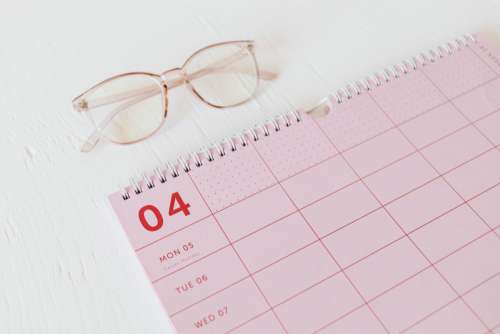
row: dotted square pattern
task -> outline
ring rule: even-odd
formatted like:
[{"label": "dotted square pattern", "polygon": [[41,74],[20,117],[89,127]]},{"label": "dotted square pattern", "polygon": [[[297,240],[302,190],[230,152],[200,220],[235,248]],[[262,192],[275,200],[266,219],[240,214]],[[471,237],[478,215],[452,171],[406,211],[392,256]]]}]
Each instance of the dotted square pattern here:
[{"label": "dotted square pattern", "polygon": [[110,196],[111,203],[154,288],[179,334],[231,333],[235,334],[388,333],[499,333],[500,319],[500,52],[479,34],[477,41],[437,60],[352,98],[339,105],[334,100],[331,112],[320,118],[303,117],[302,121],[280,129],[227,153],[155,186],[125,200],[117,193]]}]

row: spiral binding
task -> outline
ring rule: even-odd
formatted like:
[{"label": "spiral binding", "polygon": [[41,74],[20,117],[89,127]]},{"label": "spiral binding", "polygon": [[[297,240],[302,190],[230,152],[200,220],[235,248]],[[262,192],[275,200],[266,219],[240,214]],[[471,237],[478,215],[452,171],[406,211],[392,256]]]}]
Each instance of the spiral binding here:
[{"label": "spiral binding", "polygon": [[474,35],[468,34],[441,45],[436,48],[421,53],[417,56],[403,61],[391,67],[387,67],[361,80],[349,83],[335,93],[329,96],[339,104],[343,103],[347,100],[350,100],[353,96],[362,94],[365,91],[369,91],[386,83],[399,78],[404,75],[416,70],[420,67],[436,62],[437,60],[446,56],[451,55],[470,45],[470,43],[476,43],[477,41]]},{"label": "spiral binding", "polygon": [[301,113],[294,111],[289,111],[279,115],[274,118],[254,127],[246,129],[237,135],[225,138],[219,142],[207,147],[203,147],[200,151],[194,152],[178,157],[175,163],[167,162],[164,166],[155,168],[151,174],[146,173],[138,180],[133,177],[130,181],[130,186],[125,188],[122,193],[123,200],[127,200],[131,198],[131,194],[139,195],[147,189],[155,188],[157,184],[154,182],[166,183],[169,177],[175,178],[179,176],[182,172],[189,173],[193,167],[198,168],[202,167],[205,163],[209,163],[215,160],[215,155],[223,157],[230,152],[234,152],[238,150],[240,146],[245,147],[249,145],[250,141],[256,141],[260,140],[261,136],[270,136],[272,131],[277,132],[281,131],[283,127],[288,127],[295,123],[302,122]]},{"label": "spiral binding", "polygon": [[[167,163],[162,167],[155,168],[151,175],[145,173],[139,181],[132,178],[129,185],[122,193],[122,198],[126,200],[131,198],[131,189],[137,196],[147,189],[153,189],[156,185],[155,180],[161,183],[167,182],[169,175],[173,178],[178,177],[183,170],[186,174],[192,170],[192,166],[199,168],[203,166],[205,162],[209,163],[215,160],[215,154],[224,157],[228,151],[232,152],[237,151],[239,146],[246,147],[250,140],[258,141],[261,135],[268,137],[273,129],[276,133],[282,130],[282,126],[289,127],[295,122],[299,123],[302,119],[300,113],[295,111],[289,111],[259,125],[245,130],[238,135],[226,138],[208,147],[204,147],[199,151],[178,157],[176,163]],[[411,58],[372,74],[363,79],[348,83],[335,93],[330,95],[311,110],[325,104],[331,109],[332,101],[341,104],[364,92],[369,91],[418,69],[419,68],[435,62],[439,59],[455,53],[477,41],[474,35],[467,34]]]}]

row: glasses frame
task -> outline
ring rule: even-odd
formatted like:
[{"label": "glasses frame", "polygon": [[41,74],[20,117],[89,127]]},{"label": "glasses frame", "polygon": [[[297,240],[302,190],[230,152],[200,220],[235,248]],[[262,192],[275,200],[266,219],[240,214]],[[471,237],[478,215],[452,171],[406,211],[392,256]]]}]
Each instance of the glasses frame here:
[{"label": "glasses frame", "polygon": [[[260,70],[255,54],[255,42],[252,40],[235,40],[212,44],[197,50],[189,56],[181,66],[168,69],[158,74],[156,73],[139,71],[122,73],[108,78],[96,84],[72,100],[73,109],[78,112],[86,112],[92,107],[85,97],[86,96],[104,85],[114,80],[128,76],[140,75],[149,77],[159,86],[162,97],[164,111],[162,120],[156,129],[150,133],[140,138],[126,142],[119,142],[111,139],[102,133],[107,124],[124,108],[111,115],[104,126],[100,126],[94,122],[95,130],[89,137],[82,147],[82,152],[87,152],[93,149],[99,140],[104,137],[111,142],[121,145],[126,145],[133,144],[146,139],[153,135],[163,126],[168,114],[168,91],[182,85],[186,85],[191,94],[202,102],[211,107],[219,109],[234,107],[241,105],[254,98],[258,90],[260,80],[274,80],[278,75],[272,72]],[[229,105],[218,105],[207,100],[197,91],[191,81],[207,73],[211,73],[215,69],[208,67],[191,74],[186,73],[186,68],[197,55],[209,49],[219,47],[225,45],[237,45],[245,49],[250,56],[255,67],[256,83],[254,90],[245,100]],[[136,102],[132,101],[132,105],[141,101],[151,96],[147,91],[140,92],[135,92],[131,91],[129,95],[123,94],[95,103],[94,107],[111,103],[125,99],[131,96],[138,95]],[[147,96],[140,99],[140,94]],[[168,78],[173,74],[177,74],[172,78]]]}]

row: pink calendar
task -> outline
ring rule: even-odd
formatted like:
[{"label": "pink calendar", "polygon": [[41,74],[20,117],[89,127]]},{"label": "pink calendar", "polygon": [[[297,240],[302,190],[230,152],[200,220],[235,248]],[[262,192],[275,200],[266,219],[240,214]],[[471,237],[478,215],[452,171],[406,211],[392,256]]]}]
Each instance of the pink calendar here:
[{"label": "pink calendar", "polygon": [[110,196],[110,200],[134,250],[178,334],[231,333],[235,334],[384,333],[500,333],[500,52],[486,35],[479,34],[462,38],[352,84],[329,97],[330,112],[321,118],[292,112],[252,129],[210,150],[198,153],[172,169],[159,169],[134,186]]}]

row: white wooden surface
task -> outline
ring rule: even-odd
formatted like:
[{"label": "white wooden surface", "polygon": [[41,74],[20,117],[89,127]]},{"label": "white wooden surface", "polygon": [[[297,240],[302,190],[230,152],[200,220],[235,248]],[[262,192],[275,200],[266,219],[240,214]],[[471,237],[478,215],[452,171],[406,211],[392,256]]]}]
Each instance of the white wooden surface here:
[{"label": "white wooden surface", "polygon": [[[461,34],[481,30],[500,30],[500,0],[422,0],[418,1],[386,0],[371,1],[349,0],[279,0],[145,1],[127,2],[122,0],[48,1],[1,0],[0,9],[0,333],[174,333],[167,319],[107,202],[107,195],[128,183],[129,178],[202,144],[221,137],[286,109],[305,107],[347,82]],[[260,66],[280,71],[280,79],[264,86],[256,101],[238,109],[220,112],[203,107],[182,89],[172,96],[172,118],[154,138],[133,146],[119,146],[101,143],[93,153],[83,154],[77,150],[88,129],[86,120],[71,110],[70,99],[92,84],[113,74],[134,70],[158,71],[181,64],[192,51],[213,42],[245,38],[257,39]]]}]

